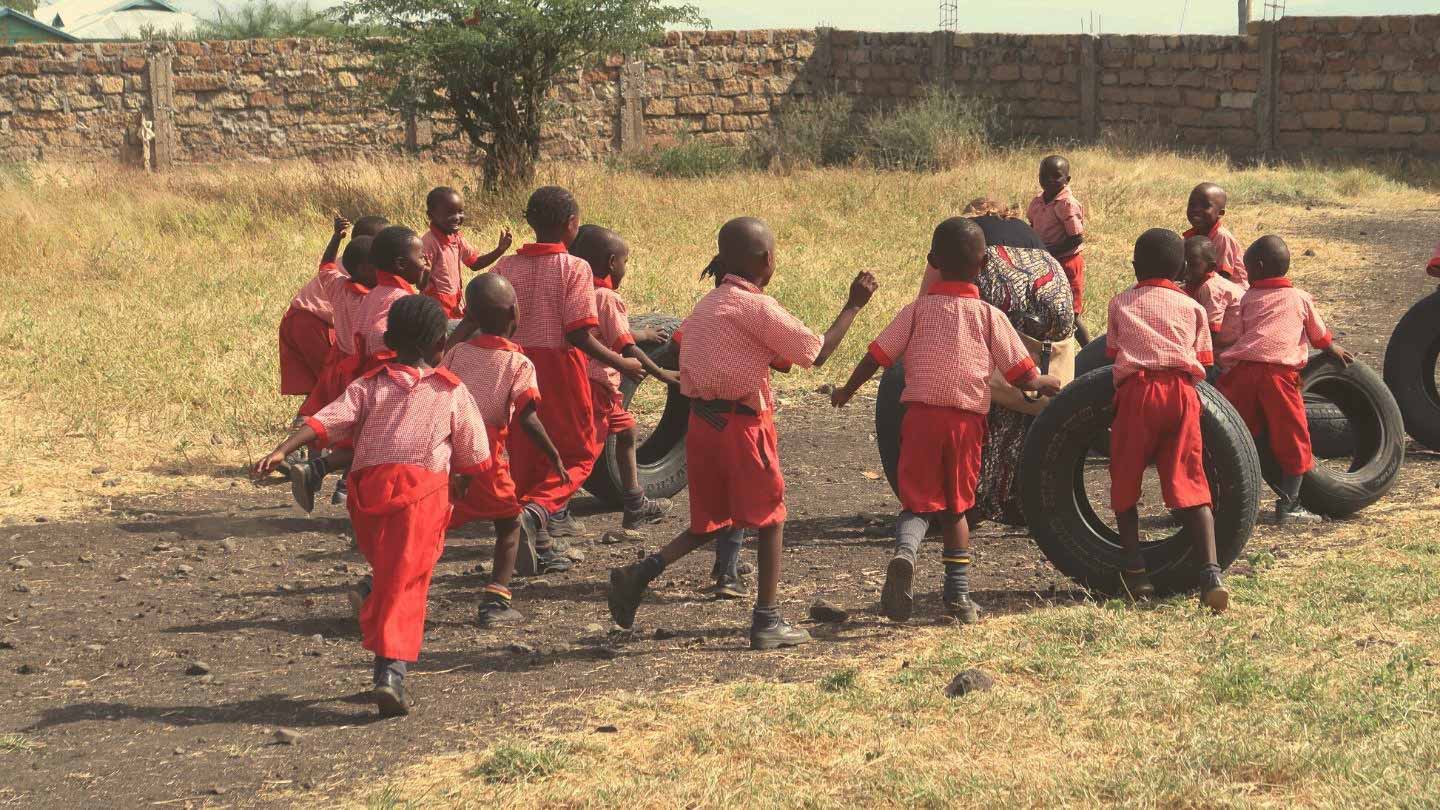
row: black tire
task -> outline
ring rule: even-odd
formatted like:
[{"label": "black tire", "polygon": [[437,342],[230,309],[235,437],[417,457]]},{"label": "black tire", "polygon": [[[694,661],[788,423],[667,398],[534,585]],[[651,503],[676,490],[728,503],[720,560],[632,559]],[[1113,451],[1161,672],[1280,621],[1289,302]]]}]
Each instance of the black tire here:
[{"label": "black tire", "polygon": [[[1387,494],[1397,481],[1405,453],[1404,421],[1398,404],[1380,376],[1368,366],[1358,361],[1346,367],[1329,355],[1314,353],[1301,374],[1301,387],[1308,400],[1327,400],[1341,411],[1351,427],[1354,446],[1353,460],[1347,472],[1328,465],[1317,464],[1305,477],[1301,490],[1301,502],[1309,511],[1332,517],[1346,517],[1376,502]],[[1282,474],[1263,435],[1258,441],[1265,481],[1273,486],[1278,485]]]},{"label": "black tire", "polygon": [[1328,400],[1311,395],[1305,397],[1305,406],[1313,452],[1316,457],[1324,459],[1332,459],[1353,456],[1356,451],[1356,439],[1349,421],[1339,406]]},{"label": "black tire", "polygon": [[893,492],[898,493],[897,471],[900,446],[900,432],[906,408],[900,400],[905,386],[903,363],[898,361],[884,371],[877,396],[875,410],[875,433],[883,470]]},{"label": "black tire", "polygon": [[[685,488],[687,482],[685,441],[690,409],[689,400],[672,387],[667,393],[666,402],[659,421],[652,432],[636,450],[639,478],[647,496],[654,498],[671,498]],[[615,451],[614,436],[608,438],[605,447],[584,487],[591,494],[612,509],[623,508],[623,492]],[[668,340],[660,343],[644,344],[640,347],[661,367],[672,370],[678,370],[678,345]],[[630,318],[631,327],[648,327],[673,331],[679,327],[681,319],[661,314],[647,314]],[[626,378],[621,386],[627,408],[639,386]],[[646,381],[650,386],[660,383]]]},{"label": "black tire", "polygon": [[[1088,452],[1096,437],[1109,428],[1114,416],[1114,383],[1109,370],[1096,370],[1072,382],[1037,418],[1028,435],[1021,459],[1021,494],[1025,514],[1030,517],[1030,531],[1040,549],[1056,568],[1087,588],[1103,594],[1121,594],[1120,572],[1124,563],[1117,533],[1098,516],[1109,504],[1091,504],[1084,487],[1084,471]],[[1197,386],[1201,402],[1205,470],[1212,489],[1218,561],[1225,568],[1240,556],[1256,524],[1261,471],[1254,443],[1239,415],[1212,386],[1203,383]],[[1197,588],[1202,566],[1184,529],[1163,539],[1141,545],[1150,577],[1159,593],[1170,594]]]},{"label": "black tire", "polygon": [[1396,325],[1386,349],[1383,373],[1384,379],[1400,409],[1406,431],[1420,443],[1433,450],[1440,450],[1440,393],[1437,389],[1436,376],[1437,359],[1440,355],[1440,292],[1435,292],[1415,303]]},{"label": "black tire", "polygon": [[1106,335],[1094,336],[1091,341],[1077,353],[1075,363],[1075,377],[1079,378],[1096,369],[1112,365],[1112,361],[1107,355],[1107,344]]}]

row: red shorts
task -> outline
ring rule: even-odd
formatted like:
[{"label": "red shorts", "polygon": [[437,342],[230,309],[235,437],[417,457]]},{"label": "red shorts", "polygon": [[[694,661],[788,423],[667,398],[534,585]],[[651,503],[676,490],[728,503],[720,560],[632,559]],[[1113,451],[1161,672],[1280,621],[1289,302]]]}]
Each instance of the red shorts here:
[{"label": "red shorts", "polygon": [[1085,261],[1083,253],[1076,253],[1059,261],[1064,271],[1072,291],[1074,312],[1077,316],[1083,312],[1083,292],[1085,272]]},{"label": "red shorts", "polygon": [[486,425],[492,462],[485,473],[472,477],[464,497],[456,504],[448,527],[455,528],[476,520],[489,520],[513,519],[519,515],[522,507],[518,499],[515,485],[510,473],[510,466],[505,449],[506,431],[493,429]]},{"label": "red shorts", "polygon": [[594,417],[594,439],[597,449],[603,449],[605,440],[608,436],[624,432],[636,426],[636,419],[625,409],[623,395],[618,391],[610,389],[600,382],[591,380],[592,409]]},{"label": "red shorts", "polygon": [[1302,475],[1314,467],[1308,421],[1300,388],[1299,371],[1289,366],[1245,361],[1228,370],[1218,381],[1217,387],[1236,409],[1253,435],[1267,434],[1270,447],[1282,471],[1289,476]]},{"label": "red shorts", "polygon": [[761,415],[723,414],[727,426],[719,430],[692,412],[686,439],[687,467],[691,521],[689,531],[693,534],[708,534],[733,525],[744,528],[760,528],[783,522],[787,514],[784,502],[785,486],[779,462],[777,434],[769,411]]},{"label": "red shorts", "polygon": [[315,387],[334,343],[334,331],[322,318],[308,311],[292,305],[283,316],[279,326],[280,394],[285,395],[308,395]]},{"label": "red shorts", "polygon": [[1204,469],[1199,396],[1187,372],[1177,371],[1147,372],[1141,371],[1124,380],[1116,390],[1110,461],[1112,509],[1117,513],[1128,511],[1139,503],[1144,471],[1152,461],[1159,475],[1165,504],[1174,510],[1211,504],[1211,495]]},{"label": "red shorts", "polygon": [[973,508],[987,427],[987,415],[955,408],[918,403],[908,403],[901,430],[901,446],[897,472],[900,501],[906,510],[919,514],[939,512],[963,513]]}]

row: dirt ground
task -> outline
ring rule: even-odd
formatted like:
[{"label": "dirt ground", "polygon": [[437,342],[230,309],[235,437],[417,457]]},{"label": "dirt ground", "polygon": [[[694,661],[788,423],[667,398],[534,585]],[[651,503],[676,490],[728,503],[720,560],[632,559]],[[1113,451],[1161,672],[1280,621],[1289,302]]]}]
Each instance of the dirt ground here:
[{"label": "dirt ground", "polygon": [[[8,682],[0,697],[0,804],[34,807],[173,805],[207,807],[326,802],[425,754],[482,745],[494,736],[575,723],[586,697],[617,690],[673,689],[744,678],[813,679],[903,640],[906,630],[879,619],[877,605],[895,505],[875,456],[870,398],[837,415],[818,394],[796,396],[780,416],[781,453],[790,490],[782,610],[797,621],[816,597],[848,608],[853,618],[842,625],[808,625],[818,641],[796,651],[752,655],[744,648],[748,602],[715,602],[701,595],[712,559],[700,553],[664,574],[630,636],[612,635],[605,603],[605,571],[657,547],[684,526],[683,494],[671,519],[646,531],[644,540],[608,545],[589,539],[576,544],[586,559],[569,573],[517,582],[516,605],[530,620],[517,628],[482,632],[471,623],[491,544],[479,531],[453,540],[436,572],[424,653],[410,678],[420,705],[407,720],[381,722],[355,696],[369,684],[369,662],[342,594],[366,567],[352,546],[343,508],[324,505],[309,519],[293,509],[285,487],[255,488],[238,477],[228,493],[118,499],[90,521],[0,526],[0,667]],[[1379,369],[1386,337],[1401,313],[1431,287],[1420,268],[1440,222],[1440,211],[1421,211],[1403,220],[1358,209],[1333,209],[1298,224],[1296,275],[1330,314],[1339,340]],[[977,535],[976,598],[990,614],[1031,610],[1083,597],[1041,557],[1023,531],[987,525]],[[1400,485],[1389,501],[1356,520],[1382,520],[1385,507],[1433,487],[1435,456],[1413,448]],[[938,546],[933,546],[917,580],[919,623],[938,621]],[[1261,529],[1252,549],[1304,542],[1302,533]],[[589,515],[592,538],[616,522],[616,515]],[[282,726],[302,735],[294,745],[278,743],[273,732]],[[1310,258],[1304,235],[1323,245]]]}]

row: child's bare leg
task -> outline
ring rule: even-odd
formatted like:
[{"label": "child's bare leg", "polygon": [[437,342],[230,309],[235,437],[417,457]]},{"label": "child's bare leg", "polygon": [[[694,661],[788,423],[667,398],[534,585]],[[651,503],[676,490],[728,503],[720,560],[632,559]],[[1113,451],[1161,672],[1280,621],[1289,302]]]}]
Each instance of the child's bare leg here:
[{"label": "child's bare leg", "polygon": [[758,550],[757,598],[753,612],[750,633],[751,648],[761,650],[800,645],[811,640],[809,633],[803,629],[795,627],[782,618],[778,609],[778,587],[780,576],[784,523],[777,523],[759,529]]},{"label": "child's bare leg", "polygon": [[637,439],[636,430],[633,426],[615,435],[617,463],[623,488],[623,508],[622,527],[629,529],[642,525],[655,523],[662,519],[671,510],[671,502],[667,499],[649,499],[639,481],[636,453]]},{"label": "child's bare leg", "polygon": [[498,519],[494,521],[496,537],[492,581],[483,589],[476,622],[482,627],[488,627],[504,623],[521,621],[524,617],[511,606],[512,595],[508,586],[514,572],[520,537],[519,517]]},{"label": "child's bare leg", "polygon": [[611,569],[608,601],[612,619],[622,628],[632,627],[636,611],[650,582],[656,578],[670,565],[709,542],[715,537],[715,533],[697,534],[687,531],[677,536],[658,551],[649,555],[637,564]]},{"label": "child's bare leg", "polygon": [[1122,581],[1131,596],[1137,598],[1145,598],[1153,595],[1154,589],[1148,578],[1145,563],[1139,547],[1139,519],[1137,506],[1116,514],[1117,527],[1125,560],[1125,566],[1122,572]]},{"label": "child's bare leg", "polygon": [[1180,510],[1186,527],[1193,539],[1196,553],[1203,561],[1200,601],[1216,612],[1224,612],[1228,607],[1229,594],[1221,579],[1216,547],[1213,512],[1209,504]]}]

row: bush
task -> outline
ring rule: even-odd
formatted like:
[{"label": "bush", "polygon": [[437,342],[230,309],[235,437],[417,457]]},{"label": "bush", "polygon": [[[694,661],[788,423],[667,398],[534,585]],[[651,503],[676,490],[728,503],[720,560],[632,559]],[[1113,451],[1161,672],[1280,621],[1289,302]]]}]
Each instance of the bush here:
[{"label": "bush", "polygon": [[966,157],[972,157],[984,151],[996,129],[996,110],[987,103],[940,90],[932,90],[922,98],[894,109],[875,112],[866,117],[860,132],[860,146],[868,160],[877,168],[916,171],[932,171],[950,168]]},{"label": "bush", "polygon": [[736,171],[747,167],[750,161],[745,151],[737,147],[694,138],[684,138],[674,145],[651,150],[626,157],[625,162],[629,167],[658,177],[677,178],[697,178]]},{"label": "bush", "polygon": [[752,148],[758,165],[785,170],[826,166],[848,165],[854,162],[858,154],[855,128],[853,102],[848,96],[834,94],[797,99],[785,105],[776,116],[774,127],[757,135]]}]

